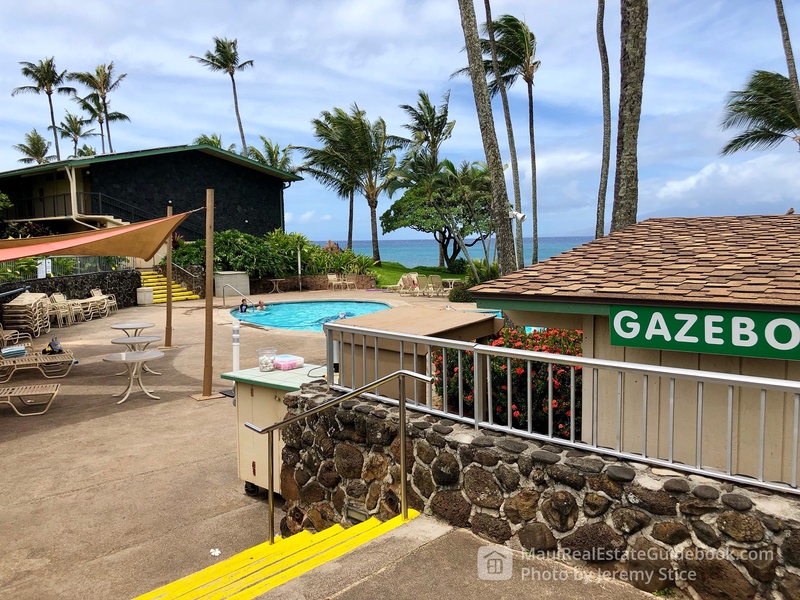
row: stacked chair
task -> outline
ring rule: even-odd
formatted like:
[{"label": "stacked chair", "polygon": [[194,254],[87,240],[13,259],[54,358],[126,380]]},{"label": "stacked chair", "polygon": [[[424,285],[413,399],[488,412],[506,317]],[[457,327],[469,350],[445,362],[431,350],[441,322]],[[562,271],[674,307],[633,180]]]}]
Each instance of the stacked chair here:
[{"label": "stacked chair", "polygon": [[27,332],[33,337],[37,337],[42,334],[50,331],[49,299],[43,293],[40,297],[36,297],[29,302],[19,303],[8,303],[3,306],[3,325],[11,330],[23,331]]}]

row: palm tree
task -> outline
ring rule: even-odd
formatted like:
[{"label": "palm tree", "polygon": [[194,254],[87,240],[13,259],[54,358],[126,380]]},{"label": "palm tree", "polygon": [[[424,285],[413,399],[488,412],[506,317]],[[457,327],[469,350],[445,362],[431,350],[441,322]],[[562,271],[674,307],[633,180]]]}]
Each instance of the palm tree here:
[{"label": "palm tree", "polygon": [[[210,136],[202,134],[193,140],[193,145],[205,145],[224,150],[221,136],[213,132]],[[235,144],[231,144],[226,150],[230,152],[235,152]]]},{"label": "palm tree", "polygon": [[794,102],[790,81],[787,77],[781,74],[767,71],[758,70],[753,73],[744,90],[730,92],[724,110],[721,126],[724,131],[731,128],[745,127],[744,131],[730,140],[720,153],[726,155],[743,149],[766,149],[774,147],[788,138],[800,143],[800,115]]},{"label": "palm tree", "polygon": [[20,62],[22,74],[33,81],[35,85],[16,87],[12,92],[12,96],[22,93],[34,93],[39,94],[43,92],[47,95],[49,104],[51,123],[56,151],[56,158],[60,161],[60,153],[52,100],[52,95],[54,91],[60,94],[73,95],[76,89],[62,85],[68,79],[67,71],[58,72],[53,56],[35,64],[30,62]]},{"label": "palm tree", "polygon": [[[497,88],[500,94],[506,126],[512,172],[512,184],[514,196],[514,205],[517,213],[522,213],[521,195],[518,164],[513,127],[507,93],[498,59],[496,42],[491,14],[490,0],[484,0],[486,19],[484,28],[489,44],[494,81],[497,82]],[[517,269],[524,268],[524,237],[522,221],[515,220],[516,225],[515,240],[516,247]],[[534,253],[537,253],[537,239],[534,235]],[[489,264],[487,256],[487,265]]]},{"label": "palm tree", "polygon": [[256,148],[251,146],[248,149],[249,158],[268,166],[292,173],[296,170],[292,160],[292,153],[296,148],[290,144],[281,149],[277,142],[273,143],[271,139],[269,139],[264,136],[259,136],[265,148],[263,153]]},{"label": "palm tree", "polygon": [[473,92],[481,135],[492,184],[492,192],[491,213],[497,238],[498,258],[500,273],[505,274],[512,272],[515,268],[516,262],[514,258],[514,242],[508,212],[509,205],[501,159],[493,119],[491,104],[474,9],[473,0],[458,0],[462,28],[464,35]]},{"label": "palm tree", "polygon": [[620,68],[621,74],[616,157],[615,179],[611,231],[614,232],[636,223],[638,207],[638,156],[637,149],[639,128],[641,113],[645,61],[648,8],[648,0],[621,0],[621,49]]},{"label": "palm tree", "polygon": [[67,111],[65,119],[57,126],[57,130],[61,138],[66,139],[71,139],[73,143],[73,157],[78,155],[78,144],[79,140],[86,137],[91,137],[99,134],[94,133],[94,129],[84,130],[84,126],[90,122],[78,116],[72,114]]},{"label": "palm tree", "polygon": [[76,156],[81,157],[92,156],[96,156],[96,150],[88,145],[89,144],[84,144],[81,148],[77,150]]},{"label": "palm tree", "polygon": [[298,172],[309,174],[327,188],[333,190],[340,198],[349,198],[349,210],[347,248],[352,250],[354,206],[354,196],[358,185],[355,167],[351,159],[352,155],[343,134],[347,130],[350,117],[343,109],[336,107],[331,111],[323,111],[319,118],[312,120],[314,136],[321,144],[321,148],[305,147],[297,147],[305,154],[305,162],[298,168]]},{"label": "palm tree", "polygon": [[603,113],[603,134],[601,168],[598,196],[596,229],[595,238],[603,237],[605,233],[605,204],[607,191],[610,157],[611,133],[610,81],[610,73],[607,50],[604,35],[604,22],[605,0],[598,0],[596,29],[602,76],[601,82]]},{"label": "palm tree", "polygon": [[231,40],[214,37],[215,51],[207,51],[203,57],[189,56],[213,71],[224,71],[230,76],[233,92],[234,107],[242,143],[242,154],[247,155],[248,149],[239,111],[237,91],[234,75],[236,71],[242,71],[254,65],[253,60],[240,62],[236,39]]},{"label": "palm tree", "polygon": [[411,154],[416,153],[419,149],[424,148],[428,150],[434,163],[438,164],[440,147],[444,141],[450,138],[455,125],[455,121],[448,121],[450,91],[444,93],[442,106],[438,108],[432,104],[427,93],[420,89],[418,101],[416,106],[406,105],[399,105],[405,111],[410,121],[402,126],[411,132],[412,136],[410,140],[401,140],[411,146],[409,150]]},{"label": "palm tree", "polygon": [[27,164],[33,163],[42,164],[49,163],[58,158],[54,155],[47,155],[50,149],[51,143],[46,140],[34,129],[29,133],[25,134],[25,142],[22,144],[14,145],[13,148],[26,155],[18,161]]},{"label": "palm tree", "polygon": [[[533,87],[534,77],[541,63],[535,58],[536,48],[536,38],[525,22],[511,15],[502,15],[499,19],[489,22],[489,15],[483,31],[490,37],[480,39],[482,53],[492,58],[483,61],[483,68],[488,81],[488,88],[491,96],[500,93],[506,119],[506,125],[511,152],[512,174],[517,167],[516,152],[506,89],[513,86],[519,77],[526,83],[528,94],[528,112],[529,140],[531,151],[531,204],[533,239],[532,262],[538,263],[538,206],[534,119]],[[522,254],[522,223],[517,221],[517,254],[520,261],[524,262]],[[515,210],[522,213],[521,202],[515,195]]]},{"label": "palm tree", "polygon": [[782,0],[775,0],[776,10],[780,28],[781,29],[783,46],[788,68],[789,78],[791,85],[791,90],[797,113],[800,113],[800,82],[799,84],[788,28],[784,12]]},{"label": "palm tree", "polygon": [[107,64],[102,64],[97,66],[94,73],[88,72],[77,72],[68,74],[69,79],[78,81],[87,87],[91,92],[92,99],[87,101],[102,108],[102,114],[105,121],[106,133],[110,153],[114,153],[110,130],[110,121],[115,120],[129,121],[129,118],[121,113],[110,113],[108,95],[117,89],[127,74],[124,73],[115,78],[113,73],[114,65],[113,61]]}]

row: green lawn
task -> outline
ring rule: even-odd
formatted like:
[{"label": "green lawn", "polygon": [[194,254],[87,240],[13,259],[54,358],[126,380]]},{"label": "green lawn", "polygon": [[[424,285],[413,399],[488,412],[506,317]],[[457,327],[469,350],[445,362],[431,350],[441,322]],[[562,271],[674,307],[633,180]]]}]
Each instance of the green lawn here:
[{"label": "green lawn", "polygon": [[384,287],[396,284],[405,273],[414,272],[425,275],[437,274],[445,278],[458,278],[463,279],[464,275],[455,275],[450,273],[444,268],[419,266],[412,268],[408,268],[401,264],[396,262],[382,261],[382,267],[373,267],[369,270],[377,275],[377,279],[376,283],[377,287]]}]

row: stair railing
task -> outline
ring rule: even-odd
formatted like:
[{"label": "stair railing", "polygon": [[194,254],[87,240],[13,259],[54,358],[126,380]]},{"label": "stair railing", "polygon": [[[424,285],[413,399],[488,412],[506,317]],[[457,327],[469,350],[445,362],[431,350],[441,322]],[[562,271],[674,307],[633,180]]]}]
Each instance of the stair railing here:
[{"label": "stair railing", "polygon": [[374,381],[342,396],[337,397],[297,415],[264,428],[259,427],[249,422],[245,422],[245,426],[259,434],[268,434],[268,471],[269,543],[274,544],[274,474],[273,470],[274,450],[274,432],[312,416],[393,380],[398,378],[399,396],[399,419],[401,491],[400,496],[401,509],[404,522],[408,519],[406,456],[406,420],[405,377],[410,377],[424,382],[430,385],[434,381],[432,377],[411,371],[401,369]]},{"label": "stair railing", "polygon": [[177,269],[192,278],[192,282],[193,282],[191,291],[195,292],[199,289],[197,285],[197,278],[198,276],[177,264],[173,260],[172,265],[173,269]]}]

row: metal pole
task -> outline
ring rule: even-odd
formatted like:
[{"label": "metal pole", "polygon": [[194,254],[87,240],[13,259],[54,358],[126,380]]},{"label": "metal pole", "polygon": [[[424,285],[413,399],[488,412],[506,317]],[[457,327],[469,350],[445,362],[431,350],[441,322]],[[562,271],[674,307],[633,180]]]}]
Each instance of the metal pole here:
[{"label": "metal pole", "polygon": [[237,319],[233,319],[232,340],[232,367],[233,371],[238,371],[240,362],[240,321]]},{"label": "metal pole", "polygon": [[203,385],[202,396],[210,396],[212,392],[213,354],[213,268],[214,246],[214,189],[206,189],[206,226],[205,281],[205,352]]},{"label": "metal pole", "polygon": [[268,431],[268,479],[269,483],[268,496],[269,520],[268,531],[269,529],[269,541],[270,545],[274,543],[274,474],[273,470],[274,452],[273,444],[274,438],[274,431]]},{"label": "metal pole", "polygon": [[408,520],[408,516],[407,493],[406,489],[407,485],[406,460],[406,417],[405,376],[401,375],[398,380],[399,390],[399,416],[400,424],[399,428],[400,442],[400,460],[401,482],[401,491],[400,498],[403,521]]},{"label": "metal pole", "polygon": [[[165,337],[164,348],[172,348],[172,283],[173,279],[172,266],[172,234],[167,240],[166,263],[166,277],[167,281],[166,298],[166,314]],[[173,213],[172,201],[168,201],[167,216],[171,217]]]}]

